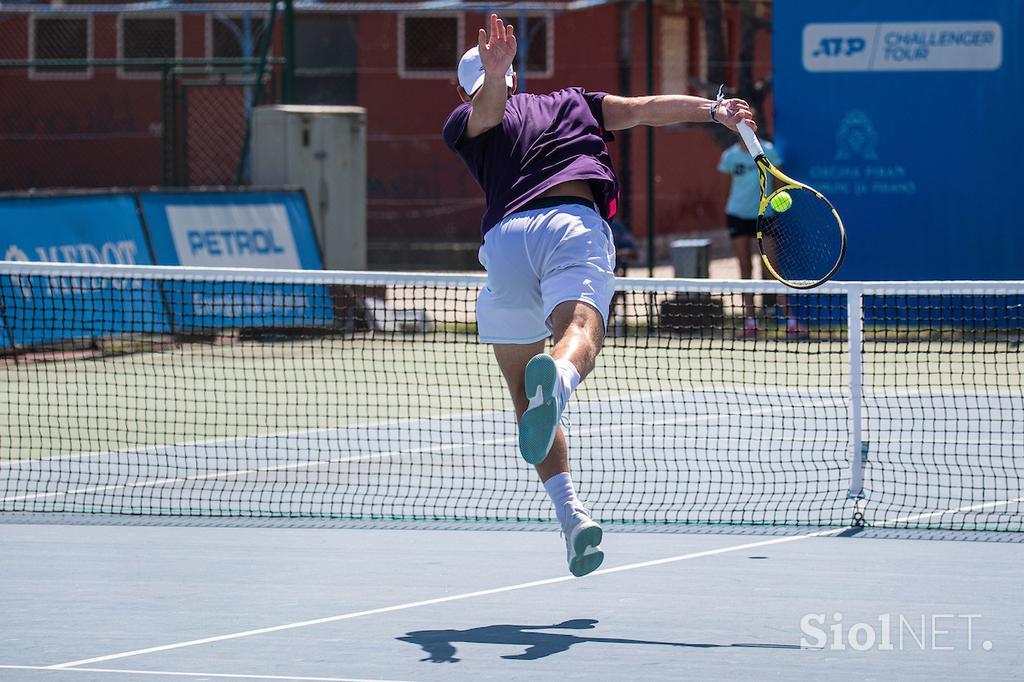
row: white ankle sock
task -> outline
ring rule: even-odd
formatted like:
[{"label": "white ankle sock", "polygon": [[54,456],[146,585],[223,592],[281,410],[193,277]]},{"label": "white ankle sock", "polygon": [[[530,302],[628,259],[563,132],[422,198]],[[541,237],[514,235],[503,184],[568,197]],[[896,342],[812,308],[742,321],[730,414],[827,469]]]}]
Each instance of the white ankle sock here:
[{"label": "white ankle sock", "polygon": [[559,359],[555,361],[559,377],[558,387],[559,397],[563,406],[567,403],[570,396],[581,381],[579,373],[575,366],[569,361],[565,359]]},{"label": "white ankle sock", "polygon": [[580,505],[574,489],[569,472],[563,472],[551,477],[544,482],[545,488],[554,505],[559,522],[564,526],[566,519],[566,503],[571,503],[575,505]]}]

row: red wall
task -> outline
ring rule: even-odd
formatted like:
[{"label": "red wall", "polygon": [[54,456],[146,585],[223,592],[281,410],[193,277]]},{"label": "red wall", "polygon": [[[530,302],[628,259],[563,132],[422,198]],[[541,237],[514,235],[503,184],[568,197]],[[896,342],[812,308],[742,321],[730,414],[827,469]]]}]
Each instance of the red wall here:
[{"label": "red wall", "polygon": [[[728,188],[727,177],[717,172],[717,164],[722,150],[707,132],[711,124],[654,128],[655,170],[655,230],[657,234],[673,234],[718,228],[724,226],[724,209]],[[633,134],[633,154],[632,230],[637,236],[647,233],[647,189],[646,129],[638,128]],[[631,46],[633,65],[631,77],[634,95],[646,94],[646,42],[644,38],[644,13],[642,5],[634,5],[632,13],[633,38]],[[739,18],[737,7],[727,6],[725,13],[727,30],[726,43],[730,67],[727,71],[728,86],[738,86]],[[771,38],[761,31],[757,44],[754,74],[755,79],[762,79],[771,71]],[[699,46],[693,38],[696,32],[703,32],[703,17],[697,8],[692,8],[675,14],[687,16],[691,22],[689,59],[693,73],[699,55]],[[669,13],[656,5],[654,39],[654,82],[656,93],[661,81],[659,19]]]},{"label": "red wall", "polygon": [[[444,120],[458,102],[454,67],[450,79],[411,79],[398,77],[397,62],[398,19],[395,15],[361,15],[358,34],[375,38],[359,42],[358,104],[368,109],[369,141],[369,229],[370,239],[474,239],[484,205],[482,194],[458,158],[448,150],[439,136]],[[721,150],[701,126],[661,128],[655,131],[655,181],[656,231],[661,235],[721,227],[728,180],[715,170]],[[619,7],[612,5],[556,16],[554,24],[554,72],[550,78],[528,78],[526,90],[537,93],[571,85],[620,94],[643,94],[646,79],[643,7],[632,8],[632,93],[618,93]],[[646,234],[646,130],[637,128],[632,134],[632,196],[623,197],[621,213],[629,218],[634,234]],[[730,58],[736,59],[739,49],[739,21],[735,8],[727,9]],[[465,46],[475,45],[477,29],[485,24],[483,14],[465,14]],[[763,77],[770,67],[770,41],[761,39],[758,44],[756,77]],[[657,20],[664,10],[657,10],[655,27],[655,88],[659,82]],[[620,175],[624,162],[618,142],[609,145]],[[687,10],[691,23],[702,30],[702,19],[696,10]],[[691,65],[696,63],[699,47],[691,43]],[[737,71],[734,67],[729,77],[735,85]]]},{"label": "red wall", "polygon": [[[395,14],[373,13],[358,16],[357,104],[368,109],[369,233],[371,240],[406,239],[476,239],[484,198],[459,159],[445,147],[439,134],[446,116],[458,103],[454,63],[450,78],[401,78],[398,72],[398,18]],[[159,80],[121,80],[112,69],[97,69],[90,81],[28,80],[26,69],[0,71],[0,158],[0,189],[70,186],[85,187],[160,184],[162,107]],[[660,235],[720,227],[727,182],[715,169],[720,150],[702,126],[674,127],[655,130],[656,229]],[[550,78],[527,78],[526,89],[535,93],[571,85],[623,94],[644,94],[646,75],[643,6],[632,6],[632,93],[618,93],[619,5],[611,5],[554,17],[554,72]],[[646,131],[639,128],[632,133],[632,195],[623,198],[622,211],[636,234],[646,234]],[[0,22],[0,59],[27,59],[27,15],[10,15]],[[181,14],[183,57],[205,57],[205,14]],[[116,15],[94,15],[95,58],[116,58]],[[731,60],[737,58],[740,23],[734,6],[726,10]],[[757,51],[758,78],[770,70],[770,41],[762,32]],[[464,45],[472,45],[485,16],[466,13]],[[658,7],[655,25],[655,84],[660,83],[658,20],[665,10]],[[698,8],[691,3],[682,5],[694,28],[691,32],[703,30]],[[618,142],[609,145],[620,175],[625,162]],[[194,153],[218,141],[208,135],[201,143],[191,140]],[[213,117],[206,131],[213,132],[226,124]],[[690,64],[697,63],[697,45],[691,39]],[[91,134],[83,138],[72,134],[85,130]],[[735,85],[736,68],[728,76]]]},{"label": "red wall", "polygon": [[[439,238],[476,239],[484,204],[482,193],[457,156],[448,149],[441,138],[441,130],[449,112],[459,104],[454,64],[449,78],[399,78],[397,66],[398,17],[382,14],[360,16],[359,35],[376,37],[359,43],[358,104],[368,109],[369,234],[371,239],[432,239]],[[602,8],[556,18],[554,33],[554,72],[551,78],[529,78],[527,90],[537,92],[578,84],[594,90],[616,90],[616,40],[594,41],[590,35],[617,35],[617,17],[615,8]],[[477,29],[484,24],[483,14],[465,14],[465,46],[475,45]],[[570,29],[570,20],[583,29]]]},{"label": "red wall", "polygon": [[[76,187],[145,186],[162,184],[163,101],[160,76],[144,79],[119,77],[116,67],[96,68],[89,79],[30,78],[28,69],[0,69],[0,159],[0,190],[35,188]],[[191,184],[203,184],[213,176],[220,184],[224,175],[208,172],[217,165],[230,169],[233,178],[243,133],[238,127],[243,115],[241,88],[194,88],[188,114],[194,117],[189,147],[192,152]],[[9,15],[0,20],[0,59],[28,60],[28,15]],[[92,19],[93,59],[117,59],[117,14],[93,14]],[[179,14],[182,58],[207,56],[205,14]]]}]

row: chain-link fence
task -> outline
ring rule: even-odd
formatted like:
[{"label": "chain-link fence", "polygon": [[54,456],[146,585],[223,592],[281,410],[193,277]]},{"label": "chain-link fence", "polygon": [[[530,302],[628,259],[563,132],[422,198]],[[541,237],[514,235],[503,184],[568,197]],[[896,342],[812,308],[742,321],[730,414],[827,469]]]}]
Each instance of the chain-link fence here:
[{"label": "chain-link fence", "polygon": [[168,83],[170,103],[168,121],[169,129],[164,184],[179,186],[243,184],[248,178],[247,159],[248,127],[252,105],[281,101],[280,59],[264,67],[262,77],[258,77],[253,65],[249,64],[190,67],[172,70]]},{"label": "chain-link fence", "polygon": [[255,104],[281,101],[283,89],[283,23],[269,2],[264,8],[233,13],[155,13],[151,11],[79,11],[73,6],[56,11],[51,6],[36,6],[0,16],[0,159],[0,190],[67,187],[233,185],[246,179],[245,155],[249,114]]}]

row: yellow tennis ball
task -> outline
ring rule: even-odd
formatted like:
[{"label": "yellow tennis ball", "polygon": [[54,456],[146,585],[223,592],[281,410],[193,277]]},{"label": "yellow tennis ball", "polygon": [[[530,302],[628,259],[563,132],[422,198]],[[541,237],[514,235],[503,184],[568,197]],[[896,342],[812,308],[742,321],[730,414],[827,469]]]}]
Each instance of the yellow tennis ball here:
[{"label": "yellow tennis ball", "polygon": [[788,192],[782,191],[772,197],[770,203],[771,207],[777,212],[781,213],[787,211],[792,205],[792,199]]}]

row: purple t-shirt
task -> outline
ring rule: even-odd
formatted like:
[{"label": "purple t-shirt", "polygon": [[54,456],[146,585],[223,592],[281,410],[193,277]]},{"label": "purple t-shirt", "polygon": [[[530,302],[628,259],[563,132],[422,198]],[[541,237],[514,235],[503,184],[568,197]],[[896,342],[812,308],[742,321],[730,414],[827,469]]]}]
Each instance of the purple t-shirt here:
[{"label": "purple t-shirt", "polygon": [[444,125],[443,134],[446,144],[461,157],[485,194],[487,207],[481,225],[482,235],[507,215],[514,212],[555,185],[572,180],[588,180],[603,218],[608,219],[614,214],[618,185],[606,143],[614,137],[603,128],[602,100],[607,93],[591,92],[575,87],[542,95],[523,93],[508,98],[502,123],[474,138],[464,136],[471,108],[471,103],[463,103],[453,111]]}]

